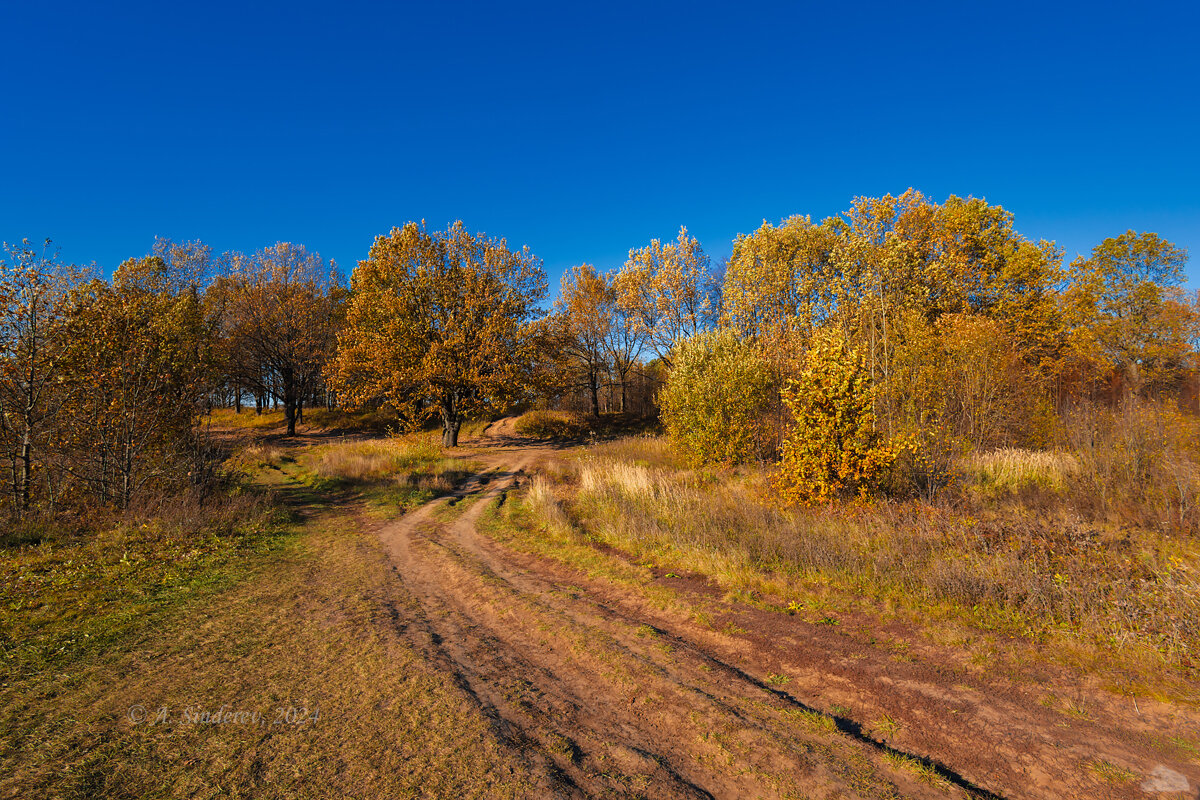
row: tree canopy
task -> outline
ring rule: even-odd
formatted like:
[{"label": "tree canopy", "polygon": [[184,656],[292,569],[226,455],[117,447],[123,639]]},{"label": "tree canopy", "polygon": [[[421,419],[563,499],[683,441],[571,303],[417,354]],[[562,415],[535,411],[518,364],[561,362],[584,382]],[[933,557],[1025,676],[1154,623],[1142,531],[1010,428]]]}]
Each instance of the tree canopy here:
[{"label": "tree canopy", "polygon": [[375,239],[367,259],[359,263],[351,278],[351,298],[332,371],[332,382],[346,403],[362,405],[380,401],[394,407],[412,424],[435,415],[442,419],[444,445],[455,447],[462,421],[468,416],[501,407],[524,393],[531,381],[529,370],[537,344],[532,323],[547,290],[541,262],[526,248],[511,251],[505,240],[469,233],[460,221],[445,231],[428,231],[424,225],[411,222]]}]

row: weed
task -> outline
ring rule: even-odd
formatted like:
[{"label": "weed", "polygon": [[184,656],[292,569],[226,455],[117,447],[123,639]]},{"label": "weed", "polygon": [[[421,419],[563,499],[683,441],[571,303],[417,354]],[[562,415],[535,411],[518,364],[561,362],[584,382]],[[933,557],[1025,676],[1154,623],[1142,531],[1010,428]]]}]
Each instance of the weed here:
[{"label": "weed", "polygon": [[1098,779],[1106,783],[1114,785],[1123,785],[1133,782],[1136,778],[1136,774],[1131,770],[1104,759],[1097,759],[1088,763],[1088,769]]},{"label": "weed", "polygon": [[892,751],[885,751],[884,757],[890,766],[899,771],[904,771],[910,773],[920,782],[943,789],[951,789],[951,783],[934,767],[914,757]]},{"label": "weed", "polygon": [[900,724],[895,718],[885,714],[873,724],[873,728],[874,732],[886,740],[895,736],[900,728]]},{"label": "weed", "polygon": [[806,727],[818,732],[834,735],[837,731],[836,721],[830,716],[806,709],[787,709],[784,713],[800,722]]}]

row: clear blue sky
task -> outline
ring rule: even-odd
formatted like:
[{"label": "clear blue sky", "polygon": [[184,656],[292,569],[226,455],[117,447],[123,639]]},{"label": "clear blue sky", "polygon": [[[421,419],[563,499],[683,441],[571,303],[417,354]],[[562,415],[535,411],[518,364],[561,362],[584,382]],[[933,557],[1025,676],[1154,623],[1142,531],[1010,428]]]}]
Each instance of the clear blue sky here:
[{"label": "clear blue sky", "polygon": [[1070,256],[1128,228],[1155,231],[1192,251],[1193,286],[1200,267],[1200,54],[1197,4],[990,3],[635,4],[279,3],[4,3],[1,12],[4,118],[0,125],[0,239],[53,237],[68,260],[112,266],[147,251],[155,235],[207,241],[217,249],[251,249],[280,240],[303,242],[348,269],[365,254],[374,236],[413,218],[441,227],[453,220],[534,248],[553,277],[573,263],[619,266],[629,249],[688,226],[712,255],[727,254],[734,235],[798,212],[823,217],[845,209],[854,197],[918,188],[934,198],[970,194],[1009,208],[1026,236],[1056,239]]}]

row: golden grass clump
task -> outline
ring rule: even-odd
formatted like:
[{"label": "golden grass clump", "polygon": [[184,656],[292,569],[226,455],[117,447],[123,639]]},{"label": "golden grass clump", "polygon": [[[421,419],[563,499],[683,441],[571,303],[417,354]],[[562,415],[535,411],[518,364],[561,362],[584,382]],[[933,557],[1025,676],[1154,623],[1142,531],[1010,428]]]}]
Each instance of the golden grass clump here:
[{"label": "golden grass clump", "polygon": [[965,474],[967,481],[985,490],[1002,491],[1018,491],[1026,487],[1035,486],[1057,491],[1065,490],[1071,477],[1079,473],[1080,467],[1078,460],[1069,453],[1058,451],[1039,451],[1016,448],[1005,448],[970,454],[959,467]]},{"label": "golden grass clump", "polygon": [[375,480],[411,470],[440,460],[442,456],[440,448],[430,441],[416,437],[408,438],[395,437],[388,439],[345,443],[327,448],[313,461],[312,469],[319,477],[350,481],[362,481]]}]

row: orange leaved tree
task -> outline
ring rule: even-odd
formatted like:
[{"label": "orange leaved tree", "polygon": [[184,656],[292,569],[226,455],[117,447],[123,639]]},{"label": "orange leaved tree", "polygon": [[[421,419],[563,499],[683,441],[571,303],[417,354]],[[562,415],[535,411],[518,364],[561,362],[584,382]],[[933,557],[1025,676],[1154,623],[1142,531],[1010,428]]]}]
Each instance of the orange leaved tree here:
[{"label": "orange leaved tree", "polygon": [[510,250],[504,240],[470,234],[459,221],[445,231],[430,232],[413,221],[376,239],[366,260],[360,261],[351,278],[351,298],[330,379],[340,398],[353,407],[382,402],[397,409],[409,424],[440,415],[445,446],[456,446],[461,423],[467,417],[499,408],[523,393],[530,381],[537,343],[532,322],[547,288],[541,262],[528,249]]}]

